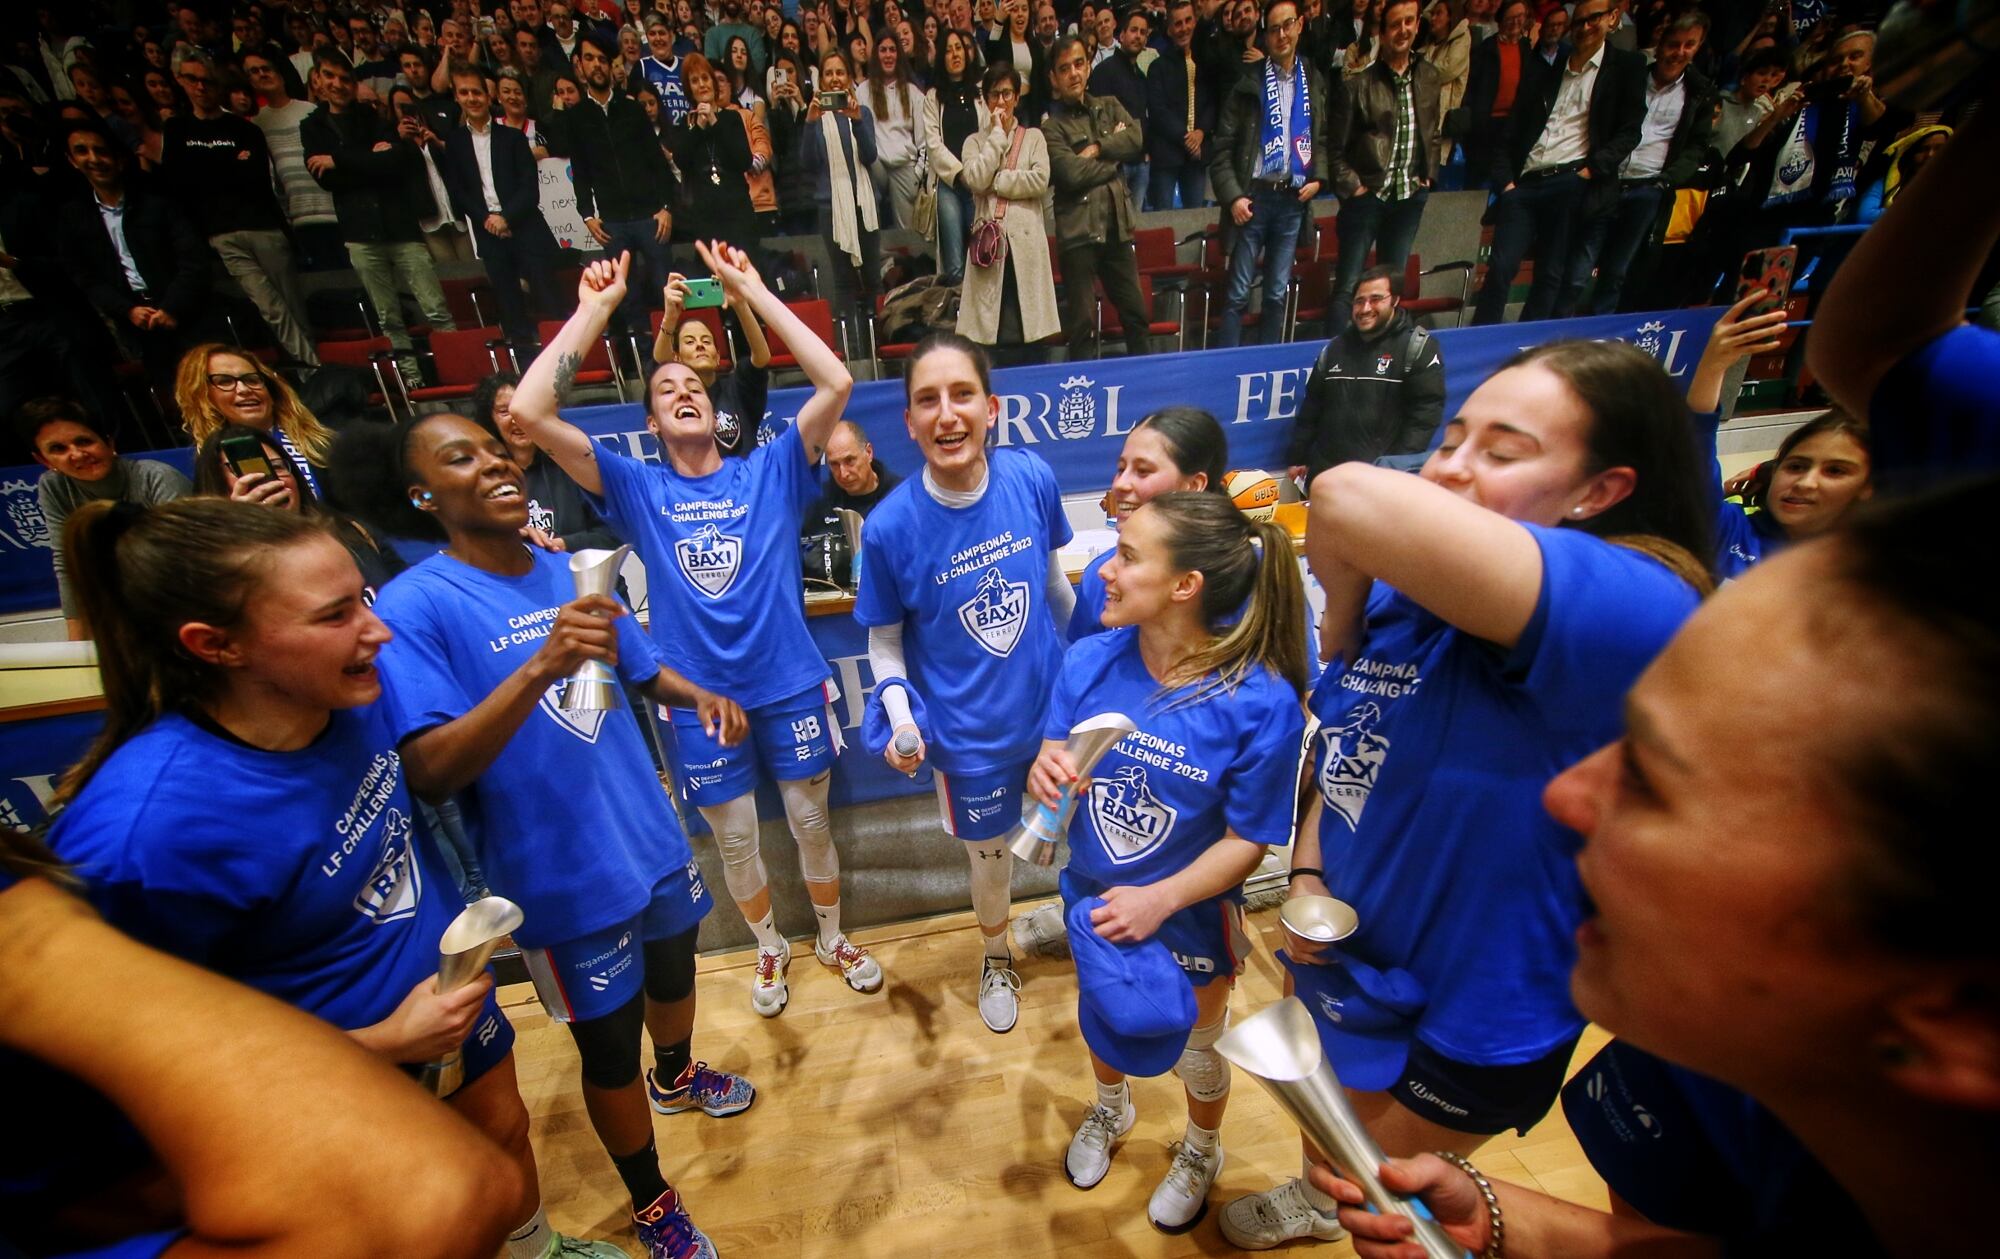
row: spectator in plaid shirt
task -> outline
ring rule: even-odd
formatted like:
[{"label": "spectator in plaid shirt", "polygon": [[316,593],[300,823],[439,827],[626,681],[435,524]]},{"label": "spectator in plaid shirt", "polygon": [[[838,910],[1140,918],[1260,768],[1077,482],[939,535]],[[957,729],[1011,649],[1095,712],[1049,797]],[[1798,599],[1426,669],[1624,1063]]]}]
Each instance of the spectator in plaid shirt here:
[{"label": "spectator in plaid shirt", "polygon": [[1419,25],[1419,0],[1390,0],[1382,15],[1380,55],[1365,70],[1345,82],[1353,103],[1347,141],[1331,155],[1331,177],[1342,204],[1338,220],[1339,262],[1330,314],[1336,332],[1346,325],[1359,278],[1374,247],[1378,263],[1399,276],[1414,242],[1443,148],[1440,75],[1435,66],[1412,52]]}]

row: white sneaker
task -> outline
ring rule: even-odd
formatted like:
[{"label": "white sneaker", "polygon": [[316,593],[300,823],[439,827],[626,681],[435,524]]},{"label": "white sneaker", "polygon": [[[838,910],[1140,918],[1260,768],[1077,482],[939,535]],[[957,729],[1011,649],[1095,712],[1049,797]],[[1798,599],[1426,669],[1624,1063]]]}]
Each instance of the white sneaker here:
[{"label": "white sneaker", "polygon": [[752,982],[752,1004],[757,1013],[765,1017],[774,1017],[782,1011],[788,1002],[789,994],[786,973],[790,959],[790,944],[786,941],[778,951],[760,945]]},{"label": "white sneaker", "polygon": [[1206,1214],[1208,1194],[1224,1163],[1224,1153],[1219,1143],[1213,1150],[1204,1153],[1183,1142],[1176,1145],[1173,1159],[1165,1176],[1150,1198],[1148,1211],[1149,1221],[1156,1229],[1171,1234],[1185,1233],[1193,1228]]},{"label": "white sneaker", "polygon": [[816,958],[821,964],[838,970],[849,987],[858,992],[872,992],[882,987],[883,973],[877,961],[864,949],[854,944],[843,934],[836,937],[831,946],[816,940],[814,948]]},{"label": "white sneaker", "polygon": [[1348,1235],[1334,1216],[1321,1214],[1304,1198],[1302,1182],[1294,1178],[1267,1191],[1237,1199],[1226,1206],[1220,1215],[1220,1229],[1226,1240],[1239,1249],[1250,1250],[1268,1249],[1294,1239],[1309,1238],[1321,1241],[1336,1241]]},{"label": "white sneaker", "polygon": [[1014,1027],[1018,1016],[1018,992],[1020,985],[1019,977],[1001,958],[988,957],[983,960],[978,999],[979,1010],[985,1024],[995,1033],[1006,1033]]},{"label": "white sneaker", "polygon": [[1015,945],[1023,953],[1047,957],[1069,957],[1071,953],[1064,916],[1060,903],[1052,903],[1040,907],[1015,919],[1012,928]]},{"label": "white sneaker", "polygon": [[1136,1109],[1128,1094],[1122,1112],[1114,1112],[1100,1102],[1092,1104],[1070,1142],[1065,1158],[1065,1174],[1074,1186],[1086,1190],[1095,1187],[1109,1171],[1112,1144],[1130,1131],[1136,1121]]}]

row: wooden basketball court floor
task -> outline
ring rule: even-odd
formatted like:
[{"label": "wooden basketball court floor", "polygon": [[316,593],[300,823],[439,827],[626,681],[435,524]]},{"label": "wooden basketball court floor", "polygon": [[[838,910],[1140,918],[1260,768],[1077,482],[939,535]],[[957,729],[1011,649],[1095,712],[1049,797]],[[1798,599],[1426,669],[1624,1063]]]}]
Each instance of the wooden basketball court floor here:
[{"label": "wooden basketball court floor", "polygon": [[[1222,1238],[1215,1218],[1224,1202],[1299,1172],[1297,1131],[1255,1081],[1236,1071],[1222,1138],[1227,1157],[1204,1220],[1185,1236],[1167,1236],[1148,1225],[1145,1206],[1185,1125],[1185,1105],[1175,1077],[1132,1081],[1139,1116],[1104,1181],[1087,1193],[1070,1186],[1060,1168],[1066,1145],[1093,1091],[1076,1019],[1074,973],[1067,959],[1018,958],[1022,982],[1020,1020],[1010,1034],[994,1035],[981,1024],[974,1001],[979,947],[969,912],[854,933],[885,967],[883,990],[857,995],[814,960],[809,942],[794,942],[789,1007],[777,1019],[762,1019],[748,1005],[751,952],[703,958],[695,1056],[752,1078],[760,1093],[749,1111],[720,1121],[697,1113],[654,1118],[662,1165],[725,1259],[808,1259],[820,1256],[1062,1256],[1143,1259],[1239,1253]],[[588,1123],[579,1092],[576,1055],[567,1031],[547,1018],[528,985],[513,985],[499,995],[518,1033],[517,1058],[550,1219],[564,1233],[614,1241],[637,1253],[622,1186]],[[1608,1195],[1568,1131],[1558,1107],[1527,1135],[1495,1137],[1473,1159],[1489,1175],[1602,1209]],[[1247,919],[1258,945],[1231,1002],[1241,1019],[1281,995],[1278,914],[1264,910]],[[1314,1248],[1295,1243],[1278,1252],[1352,1256],[1346,1241]],[[1593,1027],[1581,1041],[1572,1071],[1607,1039]]]}]

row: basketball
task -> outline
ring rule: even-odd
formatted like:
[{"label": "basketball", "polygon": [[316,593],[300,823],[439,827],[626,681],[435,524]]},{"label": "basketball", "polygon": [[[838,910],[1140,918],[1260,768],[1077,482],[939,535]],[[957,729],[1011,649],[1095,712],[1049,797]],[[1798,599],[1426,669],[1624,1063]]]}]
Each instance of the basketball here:
[{"label": "basketball", "polygon": [[1253,520],[1270,520],[1281,495],[1277,478],[1262,470],[1232,470],[1225,475],[1224,488],[1236,506]]}]

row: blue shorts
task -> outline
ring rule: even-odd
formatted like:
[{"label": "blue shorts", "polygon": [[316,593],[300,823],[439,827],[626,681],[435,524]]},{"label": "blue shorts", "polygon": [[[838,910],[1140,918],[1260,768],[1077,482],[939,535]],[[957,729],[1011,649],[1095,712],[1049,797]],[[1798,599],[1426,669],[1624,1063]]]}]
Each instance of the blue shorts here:
[{"label": "blue shorts", "polygon": [[[1164,944],[1197,989],[1219,978],[1234,979],[1244,968],[1252,945],[1244,925],[1240,891],[1233,891],[1187,906],[1166,918],[1154,936]],[[1066,913],[1079,900],[1102,893],[1106,886],[1064,870],[1058,880]]]},{"label": "blue shorts", "polygon": [[938,768],[933,773],[944,828],[948,834],[965,841],[986,841],[998,838],[1011,830],[1022,819],[1026,779],[1032,760],[1019,765],[979,774],[949,774]]},{"label": "blue shorts", "polygon": [[573,1023],[601,1017],[622,1008],[641,992],[644,978],[643,943],[678,936],[698,926],[714,904],[696,863],[691,860],[686,868],[672,872],[655,885],[650,903],[635,917],[579,938],[544,948],[521,950],[537,993],[550,1017],[558,1022]]},{"label": "blue shorts", "polygon": [[693,709],[671,709],[685,799],[697,806],[720,805],[755,790],[760,762],[774,779],[788,781],[812,778],[830,768],[836,752],[835,741],[837,727],[831,705],[832,694],[830,681],[776,703],[747,710],[751,735],[733,747],[724,747],[704,731],[698,714]]},{"label": "blue shorts", "polygon": [[[489,992],[471,1030],[462,1044],[462,1077],[452,1094],[462,1091],[507,1057],[514,1045],[515,1033],[510,1022],[501,1010],[494,992]],[[414,1077],[421,1078],[426,1064],[401,1064],[403,1070]]]}]

